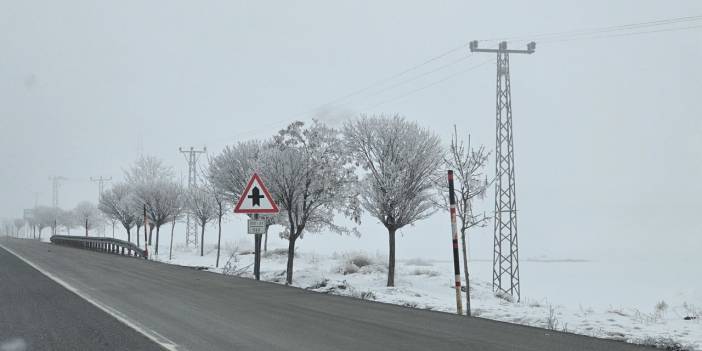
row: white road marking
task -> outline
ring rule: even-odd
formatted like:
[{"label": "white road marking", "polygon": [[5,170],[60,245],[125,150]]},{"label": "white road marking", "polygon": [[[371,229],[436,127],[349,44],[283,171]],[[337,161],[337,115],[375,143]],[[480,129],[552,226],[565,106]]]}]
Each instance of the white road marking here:
[{"label": "white road marking", "polygon": [[166,349],[170,351],[184,351],[177,344],[162,335],[135,322],[130,320],[120,312],[92,298],[85,293],[74,287],[65,281],[26,259],[11,249],[1,244],[0,247],[9,252],[30,266],[68,290],[72,292],[119,321]]}]

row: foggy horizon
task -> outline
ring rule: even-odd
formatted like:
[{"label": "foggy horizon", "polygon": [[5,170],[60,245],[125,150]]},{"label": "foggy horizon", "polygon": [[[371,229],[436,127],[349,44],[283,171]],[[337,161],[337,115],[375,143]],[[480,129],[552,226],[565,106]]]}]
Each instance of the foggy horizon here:
[{"label": "foggy horizon", "polygon": [[[0,3],[0,92],[4,98],[0,108],[0,156],[5,161],[0,176],[0,218],[21,218],[23,209],[34,207],[36,192],[39,205],[51,205],[51,176],[67,177],[60,190],[60,208],[72,208],[82,200],[97,202],[97,185],[89,177],[104,176],[123,181],[123,173],[141,153],[163,159],[180,180],[188,170],[178,147],[207,147],[209,157],[219,154],[224,146],[252,138],[268,138],[292,121],[317,119],[336,127],[360,114],[397,113],[434,131],[447,145],[455,124],[459,132],[493,152],[495,147],[495,67],[493,54],[469,54],[468,41],[622,25],[702,13],[702,3],[695,1],[668,3],[634,0],[618,2],[546,1],[487,5],[453,1],[430,5],[412,2],[332,4],[320,0],[289,4],[208,2],[207,8],[188,2],[57,3],[28,1]],[[534,55],[511,55],[517,201],[521,257],[606,259],[625,258],[666,260],[690,257],[702,251],[702,224],[697,220],[702,194],[702,110],[696,100],[702,80],[700,31],[691,30],[541,43],[537,37]],[[441,210],[429,219],[403,229],[397,244],[400,259],[424,255],[441,259],[448,256],[449,216]],[[303,250],[338,251],[359,247],[364,239],[383,252],[388,242],[383,226],[364,214],[361,238],[311,234],[299,243]],[[476,259],[491,258],[493,224],[471,231],[471,252]],[[347,99],[343,97],[461,45],[466,46],[410,73]],[[230,215],[227,236],[245,239],[243,220]],[[484,211],[492,211],[494,189],[478,204]],[[525,48],[528,40],[509,42],[510,48]],[[395,86],[399,81],[427,73],[423,77]],[[488,175],[494,174],[494,157],[487,166]],[[495,47],[494,41],[480,41],[481,47]]]}]

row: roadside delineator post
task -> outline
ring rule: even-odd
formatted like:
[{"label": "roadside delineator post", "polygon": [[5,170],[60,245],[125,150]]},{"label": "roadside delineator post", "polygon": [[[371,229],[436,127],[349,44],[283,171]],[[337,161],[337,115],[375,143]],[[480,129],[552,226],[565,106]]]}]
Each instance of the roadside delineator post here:
[{"label": "roadside delineator post", "polygon": [[448,170],[449,199],[451,224],[452,230],[452,236],[453,256],[454,262],[455,284],[456,298],[457,314],[462,315],[463,313],[462,309],[461,286],[461,281],[458,246],[458,233],[456,217],[456,204],[454,191],[453,172],[452,170]]}]

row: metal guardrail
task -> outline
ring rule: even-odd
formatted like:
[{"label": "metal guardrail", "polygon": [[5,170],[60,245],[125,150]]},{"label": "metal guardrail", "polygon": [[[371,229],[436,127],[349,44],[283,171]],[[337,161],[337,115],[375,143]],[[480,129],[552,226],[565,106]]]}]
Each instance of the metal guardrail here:
[{"label": "metal guardrail", "polygon": [[55,235],[50,238],[51,243],[61,245],[63,245],[92,250],[143,258],[147,258],[146,252],[138,247],[133,243],[117,239],[100,237],[69,236],[61,235]]}]

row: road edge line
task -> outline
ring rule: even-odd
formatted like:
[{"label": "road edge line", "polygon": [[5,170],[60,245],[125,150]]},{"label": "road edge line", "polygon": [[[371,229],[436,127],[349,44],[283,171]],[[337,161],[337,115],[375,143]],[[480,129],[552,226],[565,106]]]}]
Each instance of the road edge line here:
[{"label": "road edge line", "polygon": [[0,247],[13,255],[31,267],[68,290],[119,321],[155,343],[169,351],[183,351],[183,349],[179,349],[177,344],[160,334],[150,329],[144,327],[130,320],[120,312],[94,299],[88,295],[82,292],[65,281],[40,267],[17,253],[13,250],[0,243]]}]

